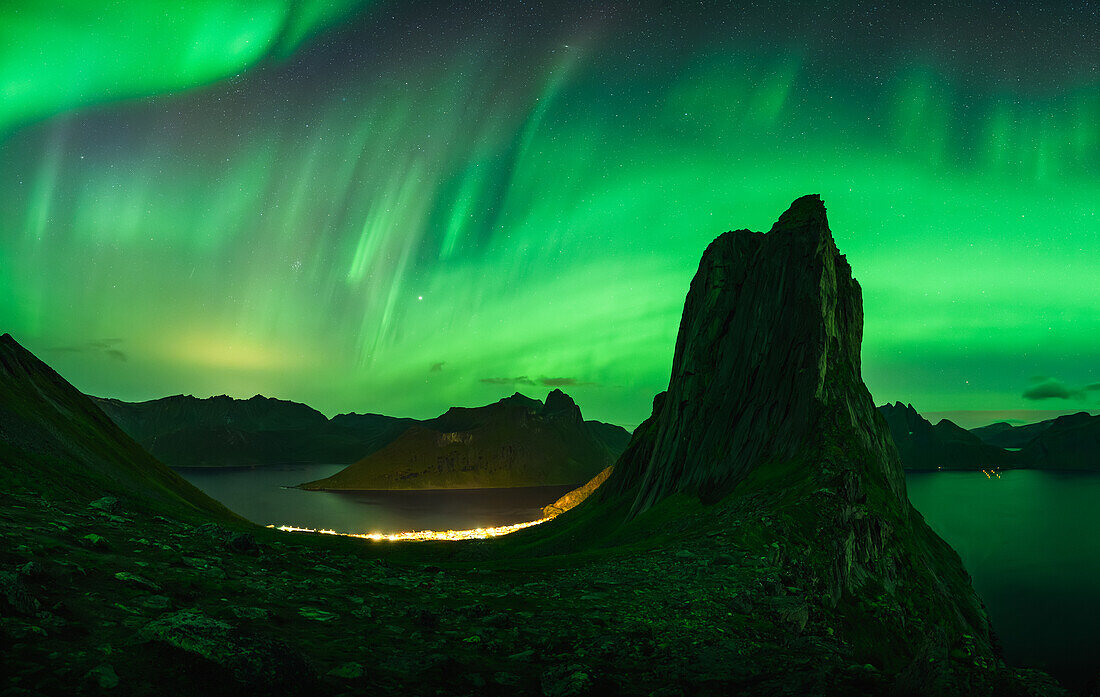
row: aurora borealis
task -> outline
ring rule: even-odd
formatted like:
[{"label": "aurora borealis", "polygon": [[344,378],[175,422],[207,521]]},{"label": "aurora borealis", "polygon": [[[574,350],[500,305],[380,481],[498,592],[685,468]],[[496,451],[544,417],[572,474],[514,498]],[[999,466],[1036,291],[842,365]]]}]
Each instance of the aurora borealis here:
[{"label": "aurora borealis", "polygon": [[777,3],[737,7],[716,3],[194,2],[69,2],[0,10],[0,325],[88,393],[137,400],[177,393],[273,396],[303,401],[325,412],[362,411],[428,417],[454,404],[480,404],[518,389],[534,396],[564,385],[591,418],[633,426],[648,414],[652,396],[665,387],[684,294],[706,243],[732,226],[763,230],[800,194],[821,193],[837,240],[865,290],[864,376],[877,402],[904,400],[923,410],[1096,409],[1100,401],[1100,219],[1100,18],[1091,4],[985,3],[964,8],[921,4]]}]

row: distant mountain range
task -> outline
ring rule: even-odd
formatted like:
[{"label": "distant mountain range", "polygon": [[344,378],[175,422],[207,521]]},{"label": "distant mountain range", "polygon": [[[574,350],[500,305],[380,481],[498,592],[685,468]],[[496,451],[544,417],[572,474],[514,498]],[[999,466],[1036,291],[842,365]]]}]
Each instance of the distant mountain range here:
[{"label": "distant mountain range", "polygon": [[1084,411],[1033,424],[1016,426],[1002,422],[972,430],[974,434],[988,443],[1008,448],[1019,448],[1020,459],[1026,466],[1047,469],[1100,470],[1100,415],[1090,415]]},{"label": "distant mountain range", "polygon": [[205,467],[254,466],[274,464],[348,464],[389,443],[417,420],[372,414],[343,414],[330,419],[307,405],[260,396],[243,400],[222,396],[200,399],[192,396],[179,395],[135,403],[111,399],[92,398],[110,418],[158,459],[173,467]]},{"label": "distant mountain range", "polygon": [[967,431],[946,418],[934,425],[920,415],[911,404],[897,402],[878,407],[878,411],[885,417],[905,468],[913,470],[968,470],[994,468],[1022,468],[1080,470],[1100,470],[1100,417],[1081,412],[1033,424],[1015,426],[1003,421]]},{"label": "distant mountain range", "polygon": [[557,388],[548,394],[545,403],[518,393],[492,404],[476,408],[452,408],[441,416],[411,426],[390,443],[330,477],[301,485],[307,489],[343,490],[488,488],[553,485],[581,485],[612,464],[628,443],[631,435],[624,429],[599,422],[584,421],[579,408],[569,396]]},{"label": "distant mountain range", "polygon": [[324,482],[310,483],[309,488],[362,489],[467,488],[581,484],[612,463],[628,444],[631,434],[621,427],[596,421],[584,421],[575,402],[561,390],[553,390],[544,403],[517,393],[496,403],[478,408],[455,407],[435,419],[421,420],[373,414],[341,414],[330,419],[305,404],[258,396],[243,400],[222,396],[202,399],[181,395],[137,403],[91,398],[122,429],[158,459],[173,467],[224,467],[281,464],[355,464]]}]

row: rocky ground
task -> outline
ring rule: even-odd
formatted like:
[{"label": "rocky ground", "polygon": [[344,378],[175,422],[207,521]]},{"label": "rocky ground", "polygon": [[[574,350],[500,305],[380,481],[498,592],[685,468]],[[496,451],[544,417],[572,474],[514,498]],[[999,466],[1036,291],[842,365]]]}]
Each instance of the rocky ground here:
[{"label": "rocky ground", "polygon": [[[72,694],[459,694],[626,695],[925,694],[945,682],[1015,695],[1027,683],[1031,694],[1063,694],[1044,677],[1008,670],[960,645],[943,654],[922,656],[917,668],[876,665],[872,654],[841,639],[842,618],[798,575],[797,552],[764,541],[785,523],[761,514],[751,499],[706,510],[707,531],[686,511],[652,523],[661,533],[611,549],[557,557],[501,556],[502,541],[398,545],[241,527],[234,530],[133,513],[108,497],[76,511],[54,506],[31,490],[8,493],[0,513],[0,693],[7,695]],[[890,612],[886,602],[866,612]]]}]

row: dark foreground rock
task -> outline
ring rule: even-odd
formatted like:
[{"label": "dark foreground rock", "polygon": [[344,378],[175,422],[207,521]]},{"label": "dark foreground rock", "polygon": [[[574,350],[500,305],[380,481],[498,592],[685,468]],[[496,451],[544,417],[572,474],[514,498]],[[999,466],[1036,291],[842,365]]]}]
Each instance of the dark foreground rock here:
[{"label": "dark foreground rock", "polygon": [[212,619],[195,610],[186,610],[164,615],[146,624],[139,633],[140,641],[154,642],[189,654],[203,664],[202,668],[213,677],[225,671],[242,690],[254,692],[277,690],[281,693],[297,693],[308,687],[313,680],[312,670],[302,656],[284,643],[266,636],[241,631],[225,621]]}]

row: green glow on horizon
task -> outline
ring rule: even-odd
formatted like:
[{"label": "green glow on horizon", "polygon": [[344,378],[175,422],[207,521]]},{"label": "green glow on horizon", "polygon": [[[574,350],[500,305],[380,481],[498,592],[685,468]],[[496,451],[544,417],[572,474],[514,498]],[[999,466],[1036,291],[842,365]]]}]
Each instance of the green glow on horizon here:
[{"label": "green glow on horizon", "polygon": [[[382,55],[312,91],[265,70],[232,86],[67,114],[17,130],[0,147],[0,324],[85,391],[136,400],[173,393],[269,395],[306,402],[328,413],[356,410],[429,417],[451,405],[483,403],[516,389],[541,397],[542,379],[567,377],[586,417],[634,425],[647,415],[653,394],[665,387],[683,299],[705,245],[730,227],[766,230],[794,197],[822,193],[839,247],[851,260],[865,297],[864,375],[877,401],[912,401],[921,411],[1096,407],[1100,390],[1087,401],[1035,404],[1020,397],[1032,375],[1053,376],[1075,386],[1100,382],[1100,273],[1100,83],[1068,84],[1048,93],[978,90],[922,57],[900,59],[879,81],[852,85],[831,73],[826,60],[792,44],[697,41],[672,65],[660,57],[622,57],[630,39],[584,23],[516,46],[490,29],[463,34],[412,62]],[[124,93],[99,90],[92,102],[206,83],[279,51],[268,30],[282,24],[281,46],[292,47],[334,15],[305,13],[297,28],[285,28],[285,4],[271,2],[258,24],[255,54],[230,27],[196,9],[192,31],[204,33],[210,53]],[[58,81],[56,95],[29,95],[9,121],[88,102]],[[92,344],[113,338],[125,361]],[[216,3],[223,17],[245,6]],[[176,59],[165,45],[161,67]]]}]

